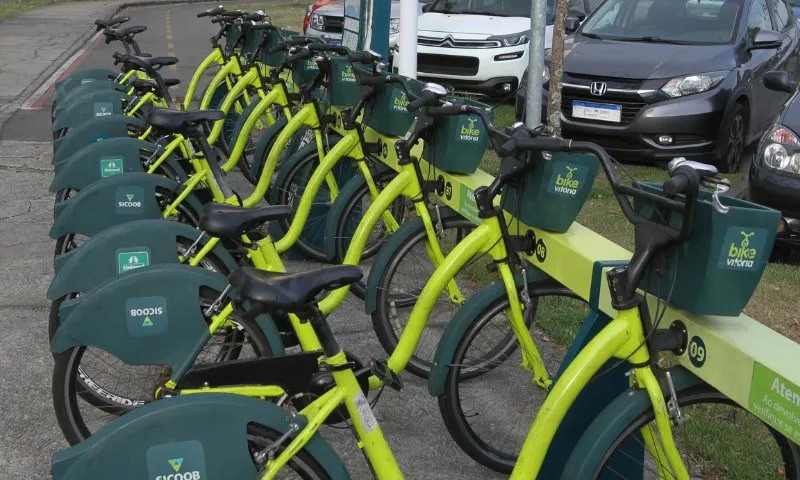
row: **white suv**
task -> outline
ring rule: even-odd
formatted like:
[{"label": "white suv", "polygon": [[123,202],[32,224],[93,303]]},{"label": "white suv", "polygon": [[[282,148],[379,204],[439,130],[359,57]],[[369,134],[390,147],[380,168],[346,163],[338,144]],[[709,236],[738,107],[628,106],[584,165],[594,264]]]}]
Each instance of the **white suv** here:
[{"label": "white suv", "polygon": [[[463,91],[497,97],[507,96],[517,89],[529,64],[528,53],[530,38],[530,2],[519,0],[437,0],[423,7],[424,13],[419,17],[418,40],[418,75],[420,79],[449,85],[459,92]],[[545,48],[550,48],[555,0],[548,0]],[[582,20],[588,13],[589,0],[572,0],[582,12],[575,12]]]}]

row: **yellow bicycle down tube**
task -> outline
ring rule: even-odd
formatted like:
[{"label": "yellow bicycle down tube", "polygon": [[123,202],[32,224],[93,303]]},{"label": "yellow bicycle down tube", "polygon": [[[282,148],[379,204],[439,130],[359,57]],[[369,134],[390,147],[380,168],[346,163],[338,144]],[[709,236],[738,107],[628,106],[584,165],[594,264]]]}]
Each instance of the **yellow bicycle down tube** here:
[{"label": "yellow bicycle down tube", "polygon": [[316,107],[313,103],[307,103],[293,116],[282,130],[276,139],[268,155],[264,165],[262,173],[253,192],[250,196],[243,200],[242,205],[249,208],[254,206],[263,199],[267,192],[272,177],[285,147],[289,142],[293,135],[303,126],[308,126],[312,128],[319,128],[319,123]]},{"label": "yellow bicycle down tube", "polygon": [[182,106],[183,110],[190,110],[195,92],[199,84],[201,79],[204,74],[212,64],[216,63],[222,66],[224,63],[224,57],[220,49],[217,47],[212,50],[205,58],[194,72],[187,88],[186,96],[184,99]]},{"label": "yellow bicycle down tube", "polygon": [[591,340],[569,365],[546,398],[528,433],[511,476],[512,480],[529,480],[537,476],[556,431],[577,396],[601,367],[610,359],[615,357],[627,360],[635,364],[647,365],[633,370],[638,384],[646,389],[653,405],[656,416],[656,423],[662,439],[661,443],[675,479],[690,480],[672,439],[670,421],[660,386],[648,364],[649,360],[649,353],[644,341],[644,333],[637,309],[623,311]]},{"label": "yellow bicycle down tube", "polygon": [[233,75],[237,76],[241,75],[241,70],[239,62],[237,58],[234,55],[215,75],[209,84],[204,93],[200,106],[200,110],[210,109],[211,101],[215,92],[222,84],[222,83],[227,81],[229,75]]},{"label": "yellow bicycle down tube", "polygon": [[277,105],[283,109],[284,116],[288,119],[292,118],[291,110],[289,107],[289,101],[284,86],[279,83],[272,88],[266,96],[262,98],[246,120],[244,125],[231,153],[227,160],[221,167],[224,171],[229,172],[236,166],[247,144],[249,134],[260,120],[265,112],[269,112],[270,107]]},{"label": "yellow bicycle down tube", "polygon": [[[260,78],[256,69],[252,68],[243,76],[238,78],[232,89],[228,92],[223,101],[217,108],[227,115],[228,114],[241,93],[245,91],[247,87]],[[215,122],[211,132],[207,140],[210,145],[214,145],[222,132],[225,122],[225,117]]]},{"label": "yellow bicycle down tube", "polygon": [[[327,155],[322,159],[309,180],[304,190],[288,231],[281,239],[275,242],[275,248],[279,253],[283,253],[293,246],[299,237],[305,225],[318,192],[322,185],[331,175],[332,169],[345,157],[351,154],[357,158],[364,157],[357,135],[348,135],[334,145]],[[335,197],[335,192],[331,191],[331,202]]]}]

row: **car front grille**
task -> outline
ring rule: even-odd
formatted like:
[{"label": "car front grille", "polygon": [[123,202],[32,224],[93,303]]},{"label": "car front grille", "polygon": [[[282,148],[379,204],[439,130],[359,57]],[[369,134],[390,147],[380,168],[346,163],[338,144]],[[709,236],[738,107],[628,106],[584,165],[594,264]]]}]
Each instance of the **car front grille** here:
[{"label": "car front grille", "polygon": [[[593,96],[587,92],[575,91],[568,91],[564,90],[562,93],[561,108],[563,114],[566,118],[580,122],[588,123],[612,125],[625,125],[631,123],[636,116],[645,106],[646,102],[634,98],[630,96],[625,96],[618,94],[609,94],[602,96]],[[622,109],[620,123],[592,120],[580,118],[574,118],[572,115],[572,109],[573,101],[583,101],[587,102],[620,105]]]},{"label": "car front grille", "polygon": [[473,76],[477,75],[479,68],[479,59],[476,57],[456,56],[431,54],[418,54],[418,71],[422,73],[449,75]]},{"label": "car front grille", "polygon": [[343,17],[323,16],[323,31],[327,33],[343,33],[343,25],[344,21]]},{"label": "car front grille", "polygon": [[422,46],[426,46],[446,48],[475,49],[494,48],[498,48],[502,46],[499,41],[489,40],[461,40],[455,39],[450,36],[442,39],[442,38],[419,36],[418,39],[418,45]]}]

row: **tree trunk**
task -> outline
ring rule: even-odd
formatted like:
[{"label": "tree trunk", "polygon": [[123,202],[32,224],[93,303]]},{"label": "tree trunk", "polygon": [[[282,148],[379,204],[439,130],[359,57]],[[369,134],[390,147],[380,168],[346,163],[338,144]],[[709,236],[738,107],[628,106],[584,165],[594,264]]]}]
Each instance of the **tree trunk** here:
[{"label": "tree trunk", "polygon": [[557,0],[552,42],[551,53],[550,80],[549,79],[547,114],[547,132],[556,136],[561,136],[560,114],[561,112],[561,97],[563,66],[564,48],[564,37],[565,21],[569,10],[570,0]]}]

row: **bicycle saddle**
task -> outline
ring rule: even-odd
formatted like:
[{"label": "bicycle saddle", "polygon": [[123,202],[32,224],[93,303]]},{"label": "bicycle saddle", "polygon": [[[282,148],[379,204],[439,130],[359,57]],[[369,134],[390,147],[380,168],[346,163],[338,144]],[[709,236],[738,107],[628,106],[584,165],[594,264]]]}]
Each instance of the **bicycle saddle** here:
[{"label": "bicycle saddle", "polygon": [[178,59],[174,57],[146,57],[126,54],[128,55],[122,55],[120,59],[124,64],[125,68],[130,69],[137,69],[150,72],[155,71],[164,66],[168,66],[178,63]]},{"label": "bicycle saddle", "polygon": [[121,17],[118,17],[106,19],[96,19],[94,23],[97,28],[97,30],[113,28],[130,20],[130,17],[125,16]]},{"label": "bicycle saddle", "polygon": [[319,294],[325,290],[335,289],[359,281],[362,277],[362,272],[359,267],[348,265],[341,265],[293,274],[265,271],[245,266],[231,273],[228,279],[231,285],[236,291],[236,298],[237,304],[246,299],[262,304],[268,308],[294,313],[306,310]]},{"label": "bicycle saddle", "polygon": [[[129,86],[133,88],[136,93],[141,94],[152,91],[154,91],[157,89],[157,85],[154,81],[146,79],[135,78],[128,83]],[[165,84],[168,88],[179,84],[181,80],[177,79],[172,78],[168,79],[164,79]]]},{"label": "bicycle saddle", "polygon": [[198,226],[202,230],[216,237],[227,238],[235,238],[240,236],[268,221],[290,217],[294,209],[288,205],[272,205],[253,208],[248,208],[218,203],[207,203],[203,207]]},{"label": "bicycle saddle", "polygon": [[146,122],[156,128],[169,133],[187,134],[198,126],[201,122],[222,120],[226,115],[221,111],[217,110],[181,111],[171,110],[163,108],[154,108],[147,113],[145,120]]},{"label": "bicycle saddle", "polygon": [[120,39],[124,38],[128,36],[133,36],[137,34],[141,33],[147,30],[147,26],[132,26],[125,28],[119,29],[111,28],[107,28],[103,33],[104,35],[113,39]]}]

